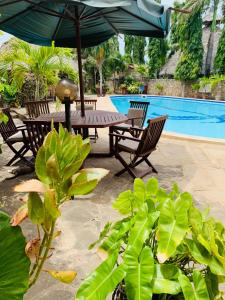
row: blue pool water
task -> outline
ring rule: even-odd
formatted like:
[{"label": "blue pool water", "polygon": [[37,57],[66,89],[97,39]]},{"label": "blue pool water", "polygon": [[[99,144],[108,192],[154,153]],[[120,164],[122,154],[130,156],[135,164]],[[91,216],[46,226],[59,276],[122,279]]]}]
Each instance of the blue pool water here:
[{"label": "blue pool water", "polygon": [[146,119],[153,118],[162,115],[167,114],[169,117],[165,127],[165,131],[183,134],[203,137],[225,139],[225,103],[213,101],[197,100],[171,97],[151,96],[134,96],[131,95],[127,96],[111,96],[111,99],[118,111],[125,114],[129,108],[129,101],[132,100],[149,101],[150,103]]}]

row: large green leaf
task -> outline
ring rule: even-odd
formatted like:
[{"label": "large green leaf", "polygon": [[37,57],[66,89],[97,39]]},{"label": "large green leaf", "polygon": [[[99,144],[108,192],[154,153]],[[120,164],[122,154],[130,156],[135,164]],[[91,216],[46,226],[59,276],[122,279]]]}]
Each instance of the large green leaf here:
[{"label": "large green leaf", "polygon": [[180,285],[178,281],[179,271],[179,270],[175,265],[169,264],[157,264],[155,268],[155,273],[153,279],[152,286],[153,284],[153,293],[156,294],[170,294],[175,295],[180,293],[181,291]]},{"label": "large green leaf", "polygon": [[178,279],[180,283],[185,299],[186,300],[210,300],[206,284],[205,280],[200,271],[194,270],[193,275],[193,282],[192,284],[186,275],[181,274]]},{"label": "large green leaf", "polygon": [[130,246],[126,251],[125,261],[126,273],[125,281],[126,287],[126,292],[128,300],[150,300],[152,296],[152,286],[151,281],[153,277],[154,273],[154,260],[152,252],[150,247],[144,247],[140,254],[136,248]]},{"label": "large green leaf", "polygon": [[217,296],[220,294],[219,289],[219,283],[218,276],[211,273],[211,272],[209,268],[207,268],[207,272],[205,276],[205,279],[209,295],[210,299],[211,300],[216,300],[214,299],[221,300],[223,299]]},{"label": "large green leaf", "polygon": [[134,180],[134,186],[133,184],[134,194],[134,201],[135,207],[141,207],[145,201],[146,197],[146,192],[145,183],[139,178],[138,178]]},{"label": "large green leaf", "polygon": [[170,200],[166,200],[162,206],[158,223],[158,229],[157,236],[158,242],[157,257],[160,263],[165,262],[175,252],[177,247],[179,246],[188,230],[189,223],[188,222],[188,211],[190,207],[191,203],[190,199],[187,194],[182,194],[176,201]]},{"label": "large green leaf", "polygon": [[110,234],[104,241],[100,246],[100,248],[109,253],[113,252],[114,251],[120,247],[121,243],[121,241],[125,236],[130,229],[132,225],[133,220],[128,219],[124,219],[121,221],[119,221],[114,225],[112,230]]},{"label": "large green leaf", "polygon": [[51,182],[51,181],[48,176],[46,170],[46,158],[45,160],[46,152],[44,146],[40,147],[36,157],[35,164],[35,171],[37,176],[43,183],[48,184]]},{"label": "large green leaf", "polygon": [[79,289],[75,298],[77,300],[105,300],[108,294],[114,290],[118,283],[122,281],[125,275],[124,266],[120,265],[119,267],[115,267],[117,259],[117,253],[113,253],[109,258],[100,265],[94,272],[90,274],[87,278],[81,285]]},{"label": "large green leaf", "polygon": [[209,267],[212,273],[221,276],[225,276],[225,269],[224,269],[222,264],[203,247],[197,240],[193,239],[194,240],[189,239],[185,239],[185,242],[188,246],[190,252],[193,257],[199,264],[203,264]]},{"label": "large green leaf", "polygon": [[[5,214],[0,213],[0,218],[1,220],[5,219],[5,221],[1,222],[0,228],[0,300],[22,300],[24,295],[28,288],[29,276],[29,272],[30,262],[28,258],[25,253],[25,247],[26,243],[20,227],[11,227],[5,217]],[[3,224],[5,226],[1,226]]]},{"label": "large green leaf", "polygon": [[148,199],[150,198],[155,200],[155,197],[159,189],[158,182],[159,181],[155,178],[151,178],[147,181],[146,186],[146,198]]},{"label": "large green leaf", "polygon": [[159,212],[156,212],[149,214],[147,204],[142,207],[142,208],[137,214],[135,217],[135,222],[133,228],[131,229],[130,234],[128,241],[128,246],[132,246],[138,249],[136,250],[139,251],[142,249],[144,243],[149,236],[149,234],[155,222],[159,216]]},{"label": "large green leaf", "polygon": [[1,211],[0,212],[0,231],[3,227],[8,226],[9,226],[10,222],[10,217],[5,213]]},{"label": "large green leaf", "polygon": [[131,190],[127,190],[127,191],[122,192],[118,197],[113,203],[113,208],[120,212],[120,213],[124,215],[129,214],[133,211],[133,208],[134,198],[133,194]]}]

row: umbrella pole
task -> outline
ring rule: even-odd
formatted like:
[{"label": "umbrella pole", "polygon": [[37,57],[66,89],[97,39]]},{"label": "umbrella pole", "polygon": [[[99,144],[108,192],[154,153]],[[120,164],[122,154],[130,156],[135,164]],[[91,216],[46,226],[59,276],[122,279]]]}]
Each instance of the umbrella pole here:
[{"label": "umbrella pole", "polygon": [[80,92],[81,110],[81,117],[85,117],[84,98],[83,81],[82,66],[81,49],[81,45],[80,30],[80,24],[79,20],[77,20],[76,25],[76,36],[77,52],[78,64],[79,76]]}]

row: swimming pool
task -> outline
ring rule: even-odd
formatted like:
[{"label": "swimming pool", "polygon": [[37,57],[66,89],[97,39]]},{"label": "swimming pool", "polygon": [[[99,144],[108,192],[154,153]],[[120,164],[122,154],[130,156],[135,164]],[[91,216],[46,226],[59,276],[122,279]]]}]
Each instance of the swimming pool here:
[{"label": "swimming pool", "polygon": [[132,100],[149,101],[150,103],[146,119],[153,118],[162,115],[167,114],[169,117],[165,127],[165,131],[188,135],[211,138],[225,139],[225,103],[213,101],[187,99],[187,98],[166,97],[156,96],[134,96],[131,95],[127,96],[110,96],[111,100],[119,112],[123,113],[127,113],[129,106],[129,101]]}]

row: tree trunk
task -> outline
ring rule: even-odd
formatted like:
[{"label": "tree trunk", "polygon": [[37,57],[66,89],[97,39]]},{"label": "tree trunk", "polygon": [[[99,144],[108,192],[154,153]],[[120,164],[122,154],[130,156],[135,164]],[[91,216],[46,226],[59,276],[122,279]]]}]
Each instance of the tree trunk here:
[{"label": "tree trunk", "polygon": [[102,65],[99,66],[99,70],[100,84],[100,96],[102,96],[103,90],[103,78],[102,69]]},{"label": "tree trunk", "polygon": [[205,70],[204,75],[208,77],[210,75],[211,71],[212,56],[213,52],[214,44],[214,36],[215,32],[213,31],[214,32],[210,32],[209,40],[208,43],[207,48],[207,52],[205,66]]},{"label": "tree trunk", "polygon": [[40,83],[40,79],[38,78],[36,78],[36,82],[35,95],[35,101],[41,100],[39,98],[41,97],[39,97]]}]

